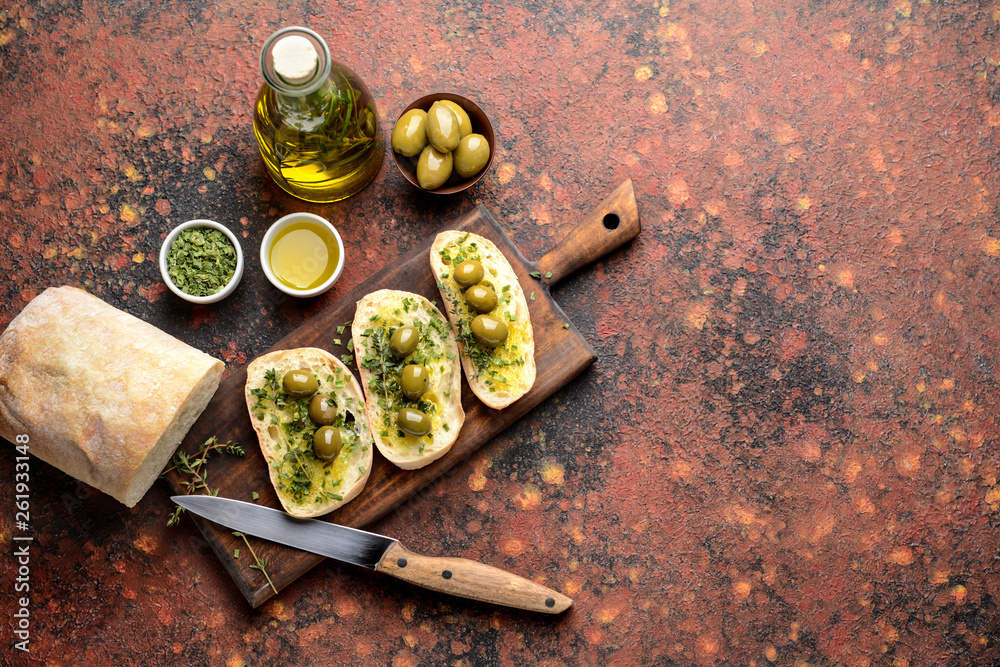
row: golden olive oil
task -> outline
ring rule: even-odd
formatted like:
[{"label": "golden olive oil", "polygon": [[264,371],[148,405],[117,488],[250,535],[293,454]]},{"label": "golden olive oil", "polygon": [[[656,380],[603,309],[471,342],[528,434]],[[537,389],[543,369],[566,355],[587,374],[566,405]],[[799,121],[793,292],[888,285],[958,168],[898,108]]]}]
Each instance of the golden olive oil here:
[{"label": "golden olive oil", "polygon": [[271,246],[269,257],[270,268],[279,281],[292,289],[305,290],[317,288],[326,282],[333,274],[340,260],[338,244],[333,234],[323,227],[311,222],[305,221],[291,224],[278,232]]},{"label": "golden olive oil", "polygon": [[[253,126],[262,157],[269,173],[280,187],[294,196],[313,202],[334,202],[353,195],[370,182],[378,172],[383,159],[383,149],[375,103],[366,86],[352,70],[332,60],[325,43],[315,32],[302,28],[285,28],[271,36],[262,50],[261,70],[265,80],[256,100]],[[275,69],[273,49],[280,40],[290,35],[306,39],[313,45],[317,64],[310,78],[292,83]]]}]

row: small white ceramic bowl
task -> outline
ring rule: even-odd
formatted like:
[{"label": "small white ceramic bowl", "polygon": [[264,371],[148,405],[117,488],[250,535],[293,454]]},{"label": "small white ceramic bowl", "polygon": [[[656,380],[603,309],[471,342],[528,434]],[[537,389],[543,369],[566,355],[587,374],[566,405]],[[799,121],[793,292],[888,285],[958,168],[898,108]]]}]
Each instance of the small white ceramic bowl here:
[{"label": "small white ceramic bowl", "polygon": [[[160,270],[162,278],[170,290],[179,297],[196,304],[209,304],[217,302],[225,298],[233,292],[242,278],[244,266],[244,260],[241,246],[237,238],[229,229],[217,222],[205,219],[195,219],[183,223],[170,232],[162,244],[159,259]],[[236,249],[237,263],[235,271],[228,284],[217,293],[206,296],[195,296],[186,293],[176,286],[168,274],[167,265],[167,255],[171,246],[181,232],[192,227],[204,227],[218,230],[224,233]]]},{"label": "small white ceramic bowl", "polygon": [[[343,241],[336,228],[327,220],[317,215],[305,212],[298,212],[289,214],[279,219],[269,228],[264,237],[261,245],[260,258],[262,268],[269,281],[277,288],[283,292],[294,297],[305,298],[317,296],[329,290],[341,276],[345,261],[345,251]],[[320,286],[307,290],[293,289],[279,280],[272,271],[270,263],[270,254],[276,235],[284,228],[294,223],[307,221],[318,224],[331,232],[337,244],[339,257],[338,262],[331,277]]]}]

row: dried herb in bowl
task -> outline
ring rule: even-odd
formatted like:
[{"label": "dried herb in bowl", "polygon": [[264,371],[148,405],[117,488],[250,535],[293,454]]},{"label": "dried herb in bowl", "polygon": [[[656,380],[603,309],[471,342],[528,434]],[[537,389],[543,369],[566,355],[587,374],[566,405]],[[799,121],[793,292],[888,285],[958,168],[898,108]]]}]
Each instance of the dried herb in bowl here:
[{"label": "dried herb in bowl", "polygon": [[227,236],[219,230],[205,227],[196,227],[182,231],[173,242],[167,254],[167,272],[174,284],[185,293],[194,296],[210,296],[222,290],[231,280],[235,272],[237,264],[237,254],[234,246]]}]

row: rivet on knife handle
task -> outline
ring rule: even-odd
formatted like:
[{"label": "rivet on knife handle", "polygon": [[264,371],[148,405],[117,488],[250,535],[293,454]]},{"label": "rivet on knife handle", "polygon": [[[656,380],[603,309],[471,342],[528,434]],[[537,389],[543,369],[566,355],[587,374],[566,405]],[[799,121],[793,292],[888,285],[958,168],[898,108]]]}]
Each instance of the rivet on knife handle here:
[{"label": "rivet on knife handle", "polygon": [[386,551],[376,570],[419,586],[461,597],[532,611],[554,614],[561,613],[572,605],[571,599],[553,590],[524,578],[479,562],[461,558],[439,557],[429,557],[414,553],[397,543]]},{"label": "rivet on knife handle", "polygon": [[631,179],[623,183],[599,205],[593,210],[550,251],[537,262],[535,267],[549,285],[554,285],[567,276],[610,253],[635,237],[641,230]]}]

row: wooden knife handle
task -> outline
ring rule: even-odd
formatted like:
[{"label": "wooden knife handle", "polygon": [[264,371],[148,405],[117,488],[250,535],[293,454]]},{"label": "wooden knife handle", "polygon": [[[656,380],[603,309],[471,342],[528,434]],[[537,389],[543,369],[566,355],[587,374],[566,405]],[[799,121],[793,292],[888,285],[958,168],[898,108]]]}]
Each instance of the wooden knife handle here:
[{"label": "wooden knife handle", "polygon": [[596,208],[592,211],[550,251],[537,262],[536,268],[541,275],[541,279],[550,285],[554,285],[567,276],[608,254],[633,239],[641,230],[631,179],[624,182]]},{"label": "wooden knife handle", "polygon": [[461,597],[532,611],[553,614],[561,613],[571,606],[572,599],[534,582],[476,561],[461,558],[429,557],[411,552],[397,542],[387,550],[376,570],[419,586]]}]

